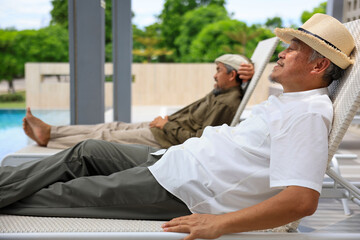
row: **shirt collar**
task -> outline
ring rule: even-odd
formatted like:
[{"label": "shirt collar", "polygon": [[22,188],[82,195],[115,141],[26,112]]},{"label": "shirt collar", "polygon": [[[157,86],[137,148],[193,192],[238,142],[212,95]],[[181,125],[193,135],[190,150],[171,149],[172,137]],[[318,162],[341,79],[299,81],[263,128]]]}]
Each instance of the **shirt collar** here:
[{"label": "shirt collar", "polygon": [[329,95],[329,92],[327,87],[323,87],[325,88],[320,88],[306,91],[294,92],[282,93],[281,96],[286,97],[292,98],[294,97],[298,98],[299,97],[304,97],[316,95]]}]

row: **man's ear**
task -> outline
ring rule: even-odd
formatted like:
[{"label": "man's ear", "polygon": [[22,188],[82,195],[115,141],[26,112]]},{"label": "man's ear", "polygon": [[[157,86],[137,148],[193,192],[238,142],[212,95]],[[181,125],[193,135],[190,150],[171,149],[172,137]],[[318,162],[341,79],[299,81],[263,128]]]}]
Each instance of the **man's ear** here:
[{"label": "man's ear", "polygon": [[329,67],[330,63],[331,63],[329,59],[325,58],[320,58],[315,60],[315,64],[311,72],[311,73],[316,74],[322,73],[323,72]]},{"label": "man's ear", "polygon": [[231,74],[229,81],[236,81],[236,77],[237,73],[235,70],[232,70],[230,74]]}]

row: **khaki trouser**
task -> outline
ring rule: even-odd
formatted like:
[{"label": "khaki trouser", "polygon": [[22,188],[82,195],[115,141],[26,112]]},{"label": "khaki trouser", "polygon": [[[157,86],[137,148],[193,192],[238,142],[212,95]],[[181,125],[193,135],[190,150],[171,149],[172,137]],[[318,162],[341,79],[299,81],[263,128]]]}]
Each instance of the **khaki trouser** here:
[{"label": "khaki trouser", "polygon": [[65,149],[71,147],[80,142],[89,139],[96,139],[126,144],[141,144],[150,146],[155,147],[160,147],[150,130],[149,126],[149,122],[137,123],[132,124],[128,123],[120,122],[113,122],[109,123],[93,125],[81,125],[59,126],[51,126],[50,139],[46,147],[52,148],[56,148]]},{"label": "khaki trouser", "polygon": [[96,140],[87,140],[71,148],[36,162],[29,162],[16,167],[9,166],[0,168],[0,213],[7,214],[44,216],[83,217],[117,218],[128,219],[152,219],[165,220],[191,213],[184,203],[168,192],[156,181],[147,167],[153,164],[161,157],[149,155],[157,149],[140,145],[125,145]]}]

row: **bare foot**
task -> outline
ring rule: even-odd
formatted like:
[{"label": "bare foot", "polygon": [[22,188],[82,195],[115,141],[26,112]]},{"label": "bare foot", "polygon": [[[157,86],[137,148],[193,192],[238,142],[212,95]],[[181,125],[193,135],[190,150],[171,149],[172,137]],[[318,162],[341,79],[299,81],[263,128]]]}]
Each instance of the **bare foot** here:
[{"label": "bare foot", "polygon": [[23,129],[26,135],[33,140],[36,141],[34,134],[31,127],[29,125],[26,119],[26,117],[24,117],[23,120]]},{"label": "bare foot", "polygon": [[23,125],[25,133],[32,139],[37,142],[37,144],[41,146],[45,146],[47,145],[50,138],[50,132],[51,126],[47,124],[38,118],[32,115],[30,108],[27,108],[26,116],[25,116]]}]

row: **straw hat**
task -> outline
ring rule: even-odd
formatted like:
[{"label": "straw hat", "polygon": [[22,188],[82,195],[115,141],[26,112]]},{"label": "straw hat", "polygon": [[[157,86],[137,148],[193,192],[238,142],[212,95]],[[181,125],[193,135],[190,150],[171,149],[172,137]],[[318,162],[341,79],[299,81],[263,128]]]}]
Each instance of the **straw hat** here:
[{"label": "straw hat", "polygon": [[354,40],[352,36],[342,23],[330,16],[324,14],[316,13],[297,30],[289,28],[284,28],[282,29],[276,28],[275,33],[281,40],[289,44],[293,38],[297,38],[327,58],[336,65],[345,70],[349,65],[354,63],[354,60],[349,57],[354,47]]},{"label": "straw hat", "polygon": [[220,63],[226,64],[232,67],[237,70],[238,70],[241,64],[244,63],[249,63],[248,59],[245,57],[240,55],[234,54],[225,54],[215,59],[215,63],[222,62]]}]

